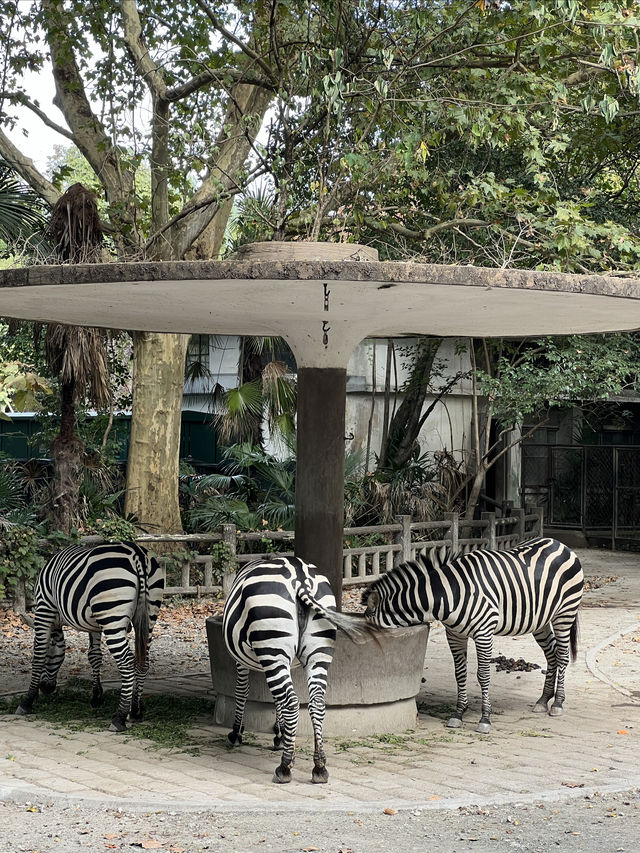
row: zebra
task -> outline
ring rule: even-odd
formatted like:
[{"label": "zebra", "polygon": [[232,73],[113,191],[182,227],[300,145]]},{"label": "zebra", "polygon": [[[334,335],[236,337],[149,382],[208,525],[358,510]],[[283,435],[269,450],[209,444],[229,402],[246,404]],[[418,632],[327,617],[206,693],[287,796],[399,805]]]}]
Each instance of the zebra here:
[{"label": "zebra", "polygon": [[248,695],[250,670],[264,671],[275,705],[274,749],[283,748],[281,761],[274,773],[273,782],[290,783],[299,713],[299,703],[291,678],[291,669],[296,658],[304,668],[308,683],[309,699],[308,708],[314,733],[314,752],[313,783],[327,783],[328,777],[323,739],[323,728],[328,669],[333,658],[337,627],[356,642],[364,642],[367,636],[378,633],[360,618],[337,613],[335,599],[328,580],[315,566],[295,557],[276,557],[249,563],[238,571],[225,604],[222,629],[226,647],[236,662],[235,711],[232,731],[227,735],[231,746],[242,744],[244,712]]},{"label": "zebra", "polygon": [[[90,548],[72,545],[55,554],[40,572],[34,591],[34,649],[30,685],[15,714],[30,714],[40,689],[47,694],[55,690],[57,675],[65,655],[64,624],[89,633],[88,657],[92,672],[92,690],[91,707],[96,708],[103,703],[103,691],[100,680],[100,669],[102,660],[101,639],[103,632],[107,647],[115,661],[122,683],[118,708],[112,719],[109,731],[125,731],[127,716],[134,722],[143,719],[142,691],[149,664],[149,645],[164,591],[164,576],[158,561],[136,543],[103,544]],[[133,627],[135,631],[135,660],[128,642],[127,633]]]},{"label": "zebra", "polygon": [[542,693],[532,709],[536,712],[547,712],[549,700],[553,699],[549,715],[562,716],[565,697],[564,679],[570,651],[574,662],[577,656],[578,612],[583,590],[583,572],[577,555],[562,543],[550,538],[534,538],[506,551],[480,549],[452,558],[444,548],[398,566],[373,583],[362,595],[366,619],[379,627],[403,626],[434,620],[442,621],[453,658],[457,685],[457,706],[447,725],[453,728],[460,728],[467,705],[467,644],[470,637],[475,641],[478,663],[477,676],[482,695],[482,713],[476,731],[487,734],[490,730],[490,712],[489,687],[493,637],[497,635],[519,635],[531,633],[545,654],[547,669]]}]

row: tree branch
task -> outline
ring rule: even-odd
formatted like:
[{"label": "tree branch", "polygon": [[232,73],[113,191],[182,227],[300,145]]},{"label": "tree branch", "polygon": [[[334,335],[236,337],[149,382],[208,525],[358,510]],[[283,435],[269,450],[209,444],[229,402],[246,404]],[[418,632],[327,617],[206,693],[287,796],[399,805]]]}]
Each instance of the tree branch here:
[{"label": "tree branch", "polygon": [[4,99],[21,105],[35,113],[42,121],[47,126],[76,144],[73,135],[68,129],[61,126],[48,117],[48,115],[29,99],[25,93],[19,92],[14,93],[6,92],[0,92],[0,100]]},{"label": "tree branch", "polygon": [[150,55],[142,34],[142,27],[137,7],[136,0],[121,0],[122,19],[125,39],[126,44],[135,64],[140,71],[153,95],[163,100],[166,96],[167,88],[164,76]]},{"label": "tree branch", "polygon": [[20,152],[18,148],[11,142],[2,129],[0,129],[0,154],[6,161],[49,206],[53,207],[62,194],[55,186],[42,175],[34,165],[33,161]]},{"label": "tree branch", "polygon": [[270,80],[274,81],[275,77],[274,73],[270,66],[261,56],[225,27],[216,16],[212,8],[203,0],[196,0],[197,5],[202,9],[218,32],[234,44],[247,56],[252,60],[260,67]]},{"label": "tree branch", "polygon": [[49,46],[56,91],[54,102],[61,110],[70,128],[77,146],[102,182],[109,204],[118,211],[118,215],[130,234],[135,235],[135,217],[132,206],[134,195],[134,174],[122,166],[119,151],[92,110],[86,94],[84,84],[71,48],[72,41],[66,32],[71,20],[62,0],[42,0],[43,24]]}]

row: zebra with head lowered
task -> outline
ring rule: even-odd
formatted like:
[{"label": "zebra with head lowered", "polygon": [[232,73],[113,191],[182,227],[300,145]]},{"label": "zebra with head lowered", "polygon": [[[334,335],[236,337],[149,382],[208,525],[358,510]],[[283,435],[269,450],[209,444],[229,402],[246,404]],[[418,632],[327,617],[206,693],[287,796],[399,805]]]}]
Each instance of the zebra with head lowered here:
[{"label": "zebra with head lowered", "polygon": [[308,683],[309,701],[308,707],[314,734],[314,765],[311,782],[324,784],[328,779],[323,741],[323,728],[328,670],[333,657],[337,627],[357,642],[376,632],[361,619],[336,612],[335,598],[328,581],[314,566],[296,558],[278,557],[249,563],[237,572],[223,611],[223,635],[227,649],[236,662],[235,713],[233,727],[227,738],[232,745],[241,744],[244,714],[249,688],[249,670],[263,670],[275,704],[276,714],[274,750],[282,744],[283,752],[272,781],[280,783],[290,782],[299,712],[299,703],[291,678],[291,669],[296,658],[304,668]]},{"label": "zebra with head lowered", "polygon": [[[164,576],[157,560],[135,543],[104,544],[89,548],[72,545],[57,553],[42,569],[35,586],[34,647],[31,681],[28,691],[17,710],[17,714],[30,714],[40,689],[47,694],[55,690],[57,675],[65,655],[64,625],[89,633],[89,647],[88,656],[92,671],[92,707],[99,707],[103,700],[100,671],[102,657],[101,640],[103,632],[107,647],[115,661],[122,681],[119,705],[109,728],[113,731],[125,731],[127,716],[136,722],[143,718],[142,690],[149,665],[149,645],[164,591]],[[132,626],[135,631],[135,660],[126,635]]]},{"label": "zebra with head lowered", "polygon": [[542,694],[534,706],[534,711],[546,712],[551,699],[550,716],[562,715],[565,696],[564,678],[570,651],[575,662],[577,654],[578,612],[583,590],[583,574],[579,559],[568,547],[551,538],[535,538],[506,551],[477,550],[450,558],[444,549],[400,565],[372,584],[362,595],[366,619],[379,627],[405,626],[433,620],[442,621],[454,660],[458,705],[447,726],[460,727],[467,704],[467,646],[469,637],[475,641],[478,664],[477,675],[482,694],[482,714],[476,730],[482,733],[489,733],[491,705],[489,698],[490,666],[494,636],[532,634],[546,656],[547,671]]}]

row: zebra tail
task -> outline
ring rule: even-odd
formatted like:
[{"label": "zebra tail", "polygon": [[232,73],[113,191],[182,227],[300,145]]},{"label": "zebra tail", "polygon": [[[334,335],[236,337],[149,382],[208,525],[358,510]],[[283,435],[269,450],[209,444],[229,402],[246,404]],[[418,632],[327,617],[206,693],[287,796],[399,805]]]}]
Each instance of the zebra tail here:
[{"label": "zebra tail", "polygon": [[139,669],[143,669],[146,663],[149,645],[149,604],[148,575],[147,566],[143,566],[139,576],[139,587],[137,603],[133,621],[135,634],[135,656],[136,664]]},{"label": "zebra tail", "polygon": [[379,644],[378,636],[380,632],[377,627],[369,624],[364,619],[335,611],[324,611],[325,617],[335,625],[335,627],[342,631],[356,644],[364,644],[369,638],[373,638],[375,642]]},{"label": "zebra tail", "polygon": [[354,643],[363,644],[371,637],[378,643],[379,629],[375,626],[371,625],[361,618],[339,612],[332,609],[328,609],[315,599],[308,589],[300,585],[297,590],[297,596],[304,604],[321,614],[337,628],[345,633]]},{"label": "zebra tail", "polygon": [[578,651],[579,625],[578,614],[576,613],[575,620],[570,630],[570,642],[571,660],[575,663],[577,659]]}]

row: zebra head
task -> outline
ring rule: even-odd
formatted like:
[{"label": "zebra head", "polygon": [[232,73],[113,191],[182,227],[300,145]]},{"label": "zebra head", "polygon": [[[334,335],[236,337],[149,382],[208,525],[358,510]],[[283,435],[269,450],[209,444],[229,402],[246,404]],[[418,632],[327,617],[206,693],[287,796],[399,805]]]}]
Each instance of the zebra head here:
[{"label": "zebra head", "polygon": [[392,573],[384,575],[362,593],[361,603],[365,608],[364,617],[367,622],[381,628],[405,627],[413,623],[408,619],[403,611],[396,606],[397,589],[393,582]]}]

